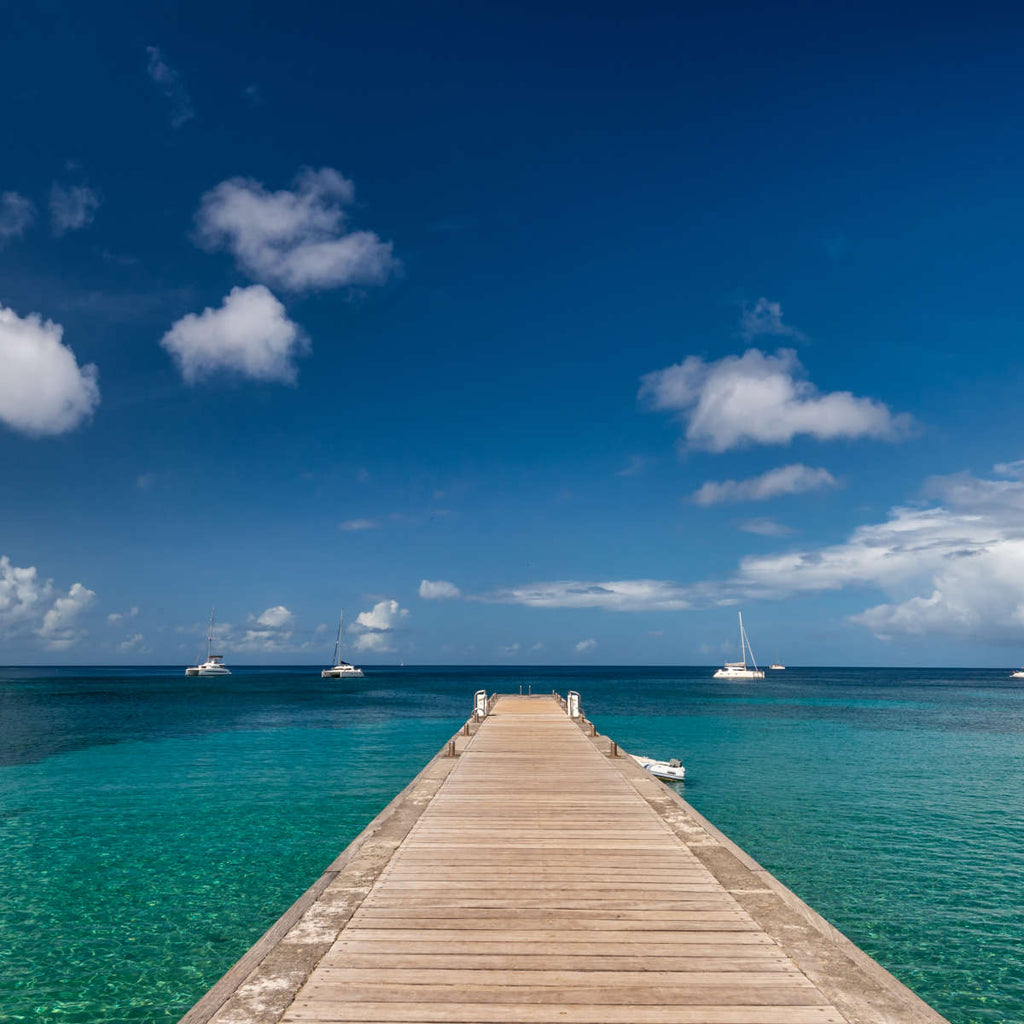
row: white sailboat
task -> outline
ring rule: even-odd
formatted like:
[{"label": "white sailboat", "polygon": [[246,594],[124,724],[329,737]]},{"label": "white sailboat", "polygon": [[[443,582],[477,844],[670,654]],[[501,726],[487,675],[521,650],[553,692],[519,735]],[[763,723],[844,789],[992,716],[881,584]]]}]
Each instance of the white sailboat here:
[{"label": "white sailboat", "polygon": [[[764,671],[758,669],[751,647],[742,622],[742,613],[739,612],[739,626],[741,645],[741,662],[725,663],[724,667],[714,672],[713,679],[747,680],[762,679],[766,676]],[[747,656],[748,652],[753,668],[747,668]]]},{"label": "white sailboat", "polygon": [[212,608],[207,639],[207,653],[206,660],[196,666],[187,667],[185,671],[186,676],[212,676],[231,675],[230,671],[223,663],[223,655],[213,654],[213,639],[214,611]]},{"label": "white sailboat", "polygon": [[334,663],[332,667],[325,669],[321,672],[322,678],[362,678],[364,674],[361,669],[341,660],[340,656],[343,626],[343,609],[339,618],[339,625],[334,654]]}]

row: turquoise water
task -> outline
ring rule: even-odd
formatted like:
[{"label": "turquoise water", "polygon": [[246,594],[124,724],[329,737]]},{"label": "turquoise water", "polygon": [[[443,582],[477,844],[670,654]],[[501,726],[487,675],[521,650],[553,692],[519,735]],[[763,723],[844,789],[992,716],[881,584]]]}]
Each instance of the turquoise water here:
[{"label": "turquoise water", "polygon": [[705,669],[527,670],[406,668],[337,684],[305,669],[242,669],[224,680],[185,680],[178,670],[0,669],[0,1019],[39,1022],[173,1022],[241,955],[463,722],[474,690],[581,690],[588,715],[627,749],[665,757],[682,756],[689,772],[684,796],[790,887],[955,1023],[1024,1021],[1024,691],[994,671],[792,669],[753,685],[715,682]]}]

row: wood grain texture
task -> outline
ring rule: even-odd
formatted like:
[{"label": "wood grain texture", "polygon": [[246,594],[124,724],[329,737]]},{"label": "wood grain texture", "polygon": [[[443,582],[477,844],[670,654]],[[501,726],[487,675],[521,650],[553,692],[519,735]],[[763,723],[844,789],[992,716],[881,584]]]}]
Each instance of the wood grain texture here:
[{"label": "wood grain texture", "polygon": [[456,763],[284,1014],[285,1022],[407,1022],[625,1024],[848,1024],[845,1018],[725,888],[632,784],[550,697],[501,697],[459,756]]}]

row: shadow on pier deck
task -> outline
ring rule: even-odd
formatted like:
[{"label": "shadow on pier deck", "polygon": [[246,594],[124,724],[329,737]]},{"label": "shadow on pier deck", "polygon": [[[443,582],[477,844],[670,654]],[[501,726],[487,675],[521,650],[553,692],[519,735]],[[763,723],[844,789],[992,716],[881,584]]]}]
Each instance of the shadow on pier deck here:
[{"label": "shadow on pier deck", "polygon": [[582,717],[570,718],[557,697],[500,696],[431,762],[243,959],[182,1019],[182,1024],[309,1024],[313,1022],[430,1022],[556,1024],[942,1024],[942,1018],[792,894],[677,796],[623,756]]}]

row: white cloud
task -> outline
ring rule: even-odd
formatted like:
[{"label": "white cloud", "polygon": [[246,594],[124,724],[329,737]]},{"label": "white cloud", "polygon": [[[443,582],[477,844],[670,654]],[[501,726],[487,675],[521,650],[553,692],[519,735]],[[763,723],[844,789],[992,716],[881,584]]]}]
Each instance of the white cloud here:
[{"label": "white cloud", "polygon": [[519,653],[521,649],[521,644],[518,642],[514,642],[500,646],[498,650],[499,657],[512,657]]},{"label": "white cloud", "polygon": [[360,612],[351,628],[353,632],[366,631],[384,632],[394,630],[399,623],[410,615],[408,610],[401,608],[398,601],[393,599],[386,599],[375,604],[371,611]]},{"label": "white cloud", "polygon": [[729,480],[718,482],[705,482],[692,496],[693,503],[705,506],[727,502],[762,501],[782,495],[803,493],[828,487],[838,487],[838,482],[825,468],[813,468],[799,463],[776,468],[758,476],[742,480]]},{"label": "white cloud", "polygon": [[534,583],[500,589],[476,599],[487,602],[516,604],[541,608],[599,608],[615,611],[665,610],[683,610],[693,606],[693,597],[689,589],[667,581],[642,579],[595,582],[589,581],[559,581]]},{"label": "white cloud", "polygon": [[339,527],[342,531],[351,532],[363,531],[376,529],[380,526],[375,520],[367,518],[357,518],[340,522]]},{"label": "white cloud", "polygon": [[929,506],[896,506],[883,521],[856,527],[844,541],[832,545],[743,558],[732,576],[684,584],[655,580],[622,580],[609,583],[563,581],[505,588],[481,599],[540,607],[597,608],[613,611],[677,610],[732,605],[747,599],[779,599],[798,594],[816,594],[850,588],[881,591],[888,599],[850,618],[880,636],[927,635],[1020,645],[1024,630],[1024,481],[980,478],[963,473],[929,479],[923,490],[933,499]]},{"label": "white cloud", "polygon": [[175,359],[186,382],[191,384],[222,371],[257,380],[294,383],[297,373],[293,360],[308,349],[308,343],[298,326],[288,318],[284,306],[262,284],[244,288],[234,287],[218,309],[207,308],[200,314],[189,314],[176,322],[161,340],[161,344]]},{"label": "white cloud", "polygon": [[366,632],[355,637],[353,646],[356,651],[366,653],[388,653],[394,651],[390,635],[385,632]]},{"label": "white cloud", "polygon": [[118,624],[127,618],[135,618],[139,613],[139,607],[133,606],[126,612],[115,612],[107,615],[107,620],[109,624],[114,625]]},{"label": "white cloud", "polygon": [[591,637],[580,641],[575,644],[575,651],[579,653],[587,653],[593,651],[597,645],[597,641]]},{"label": "white cloud", "polygon": [[84,636],[84,631],[78,627],[79,615],[95,601],[96,593],[79,583],[74,583],[65,596],[57,597],[52,606],[45,614],[37,633],[52,649],[63,649],[71,646]]},{"label": "white cloud", "polygon": [[451,582],[440,580],[434,582],[423,578],[419,586],[419,596],[424,599],[433,600],[453,599],[461,596],[461,590]]},{"label": "white cloud", "polygon": [[53,234],[59,236],[69,231],[82,229],[92,223],[100,203],[99,195],[89,187],[84,185],[65,188],[55,182],[51,189],[49,204]]},{"label": "white cloud", "polygon": [[145,639],[143,633],[135,633],[121,641],[118,646],[118,649],[123,652],[148,653],[145,644]]},{"label": "white cloud", "polygon": [[35,209],[30,200],[13,191],[0,192],[0,249],[8,239],[20,237],[34,221]]},{"label": "white cloud", "polygon": [[13,565],[9,557],[0,555],[0,630],[8,635],[36,619],[42,619],[44,605],[52,601],[53,591],[51,581],[40,580],[36,567],[18,567]]},{"label": "white cloud", "polygon": [[653,464],[656,460],[652,457],[633,454],[630,458],[626,466],[616,472],[615,476],[624,477],[634,477],[642,475],[649,466]]},{"label": "white cloud", "polygon": [[998,463],[992,468],[997,475],[1009,477],[1016,479],[1024,479],[1024,458],[1007,463]]},{"label": "white cloud", "polygon": [[0,306],[0,392],[0,420],[13,429],[33,437],[62,434],[76,428],[91,416],[99,402],[98,371],[95,365],[79,366],[72,350],[62,343],[63,327],[34,314],[21,318],[13,310]]},{"label": "white cloud", "polygon": [[279,629],[291,623],[294,617],[292,613],[284,605],[279,605],[268,608],[256,618],[257,625],[267,628],[275,629]]},{"label": "white cloud", "polygon": [[169,101],[171,110],[170,122],[173,128],[178,128],[194,118],[195,114],[190,98],[181,81],[180,74],[165,62],[159,48],[154,46],[147,46],[147,72],[151,80]]},{"label": "white cloud", "polygon": [[684,362],[644,375],[638,397],[654,409],[675,413],[685,425],[685,446],[719,453],[748,444],[788,444],[796,435],[808,435],[819,440],[873,438],[893,441],[906,437],[913,425],[912,418],[904,414],[894,416],[884,403],[843,392],[822,393],[805,377],[805,371],[793,350],[781,349],[772,355],[751,348],[741,356],[729,356],[710,363],[691,355]]},{"label": "white cloud", "polygon": [[790,337],[796,340],[806,340],[802,332],[784,323],[781,303],[760,297],[753,307],[744,307],[740,321],[741,335],[748,342],[759,336],[768,335]]},{"label": "white cloud", "polygon": [[217,630],[224,645],[240,651],[266,653],[300,649],[309,645],[293,643],[294,614],[283,605],[276,605],[266,609],[258,615],[249,614],[246,626],[240,635],[236,635],[229,624],[225,623]]},{"label": "white cloud", "polygon": [[768,518],[757,517],[742,521],[736,525],[742,531],[762,536],[779,537],[790,535],[794,532],[790,527]]},{"label": "white cloud", "polygon": [[316,289],[383,284],[398,266],[390,243],[385,243],[372,231],[348,231],[346,208],[354,202],[354,184],[332,168],[304,169],[296,176],[293,190],[267,191],[259,181],[237,177],[220,183],[203,196],[196,218],[198,242],[208,248],[225,248],[232,252],[241,267],[253,278],[292,290]]}]

